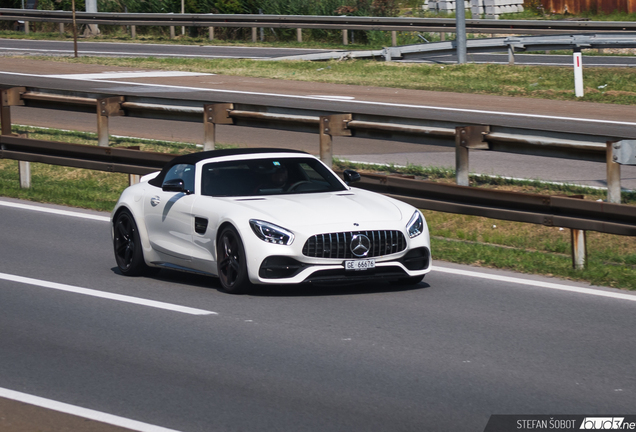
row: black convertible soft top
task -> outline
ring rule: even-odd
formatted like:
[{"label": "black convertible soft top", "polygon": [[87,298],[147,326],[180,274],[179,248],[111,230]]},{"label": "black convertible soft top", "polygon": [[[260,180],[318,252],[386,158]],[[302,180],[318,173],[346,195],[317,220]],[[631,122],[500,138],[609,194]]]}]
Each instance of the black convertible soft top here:
[{"label": "black convertible soft top", "polygon": [[154,186],[161,187],[166,174],[174,166],[180,164],[191,164],[193,165],[203,160],[207,159],[227,156],[253,154],[274,153],[288,153],[309,154],[305,152],[297,150],[274,148],[242,148],[238,149],[230,149],[214,150],[188,154],[179,156],[176,157],[166,164],[161,171],[155,178],[151,179],[148,183]]}]

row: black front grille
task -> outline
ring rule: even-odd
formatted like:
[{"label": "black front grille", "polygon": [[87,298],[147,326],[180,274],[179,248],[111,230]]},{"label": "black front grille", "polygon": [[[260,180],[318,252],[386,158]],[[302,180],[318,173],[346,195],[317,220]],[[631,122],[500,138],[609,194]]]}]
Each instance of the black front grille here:
[{"label": "black front grille", "polygon": [[365,257],[377,257],[397,253],[403,251],[406,247],[406,241],[402,232],[397,230],[377,230],[375,231],[360,231],[320,234],[310,237],[306,242],[303,248],[303,255],[310,257],[321,258],[358,259],[353,253],[350,246],[353,235],[364,234],[369,238],[371,245],[368,255]]}]

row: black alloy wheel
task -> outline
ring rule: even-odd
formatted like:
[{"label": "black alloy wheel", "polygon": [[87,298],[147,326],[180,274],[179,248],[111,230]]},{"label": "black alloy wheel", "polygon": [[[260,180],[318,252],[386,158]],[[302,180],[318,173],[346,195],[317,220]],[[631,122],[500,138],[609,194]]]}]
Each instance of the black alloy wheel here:
[{"label": "black alloy wheel", "polygon": [[248,277],[246,260],[244,247],[237,231],[233,227],[229,226],[222,231],[217,244],[217,256],[218,274],[221,284],[222,290],[229,293],[236,294],[244,293],[250,288],[251,284]]},{"label": "black alloy wheel", "polygon": [[137,276],[145,273],[149,268],[144,261],[143,252],[137,226],[132,215],[128,211],[124,210],[119,213],[116,218],[114,224],[114,236],[113,240],[115,256],[118,267],[122,274],[129,276]]}]

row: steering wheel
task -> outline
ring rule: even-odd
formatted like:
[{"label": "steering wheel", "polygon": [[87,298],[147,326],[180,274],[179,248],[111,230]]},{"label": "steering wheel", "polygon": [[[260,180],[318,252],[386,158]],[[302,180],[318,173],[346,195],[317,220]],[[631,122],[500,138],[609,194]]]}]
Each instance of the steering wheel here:
[{"label": "steering wheel", "polygon": [[306,180],[302,180],[294,183],[287,189],[288,192],[292,192],[296,189],[301,185],[307,183],[311,183],[311,182]]}]

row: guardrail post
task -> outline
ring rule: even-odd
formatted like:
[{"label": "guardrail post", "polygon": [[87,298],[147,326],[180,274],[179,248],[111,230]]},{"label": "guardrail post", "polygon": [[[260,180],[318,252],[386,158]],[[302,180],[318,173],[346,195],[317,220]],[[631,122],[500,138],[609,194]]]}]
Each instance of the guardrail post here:
[{"label": "guardrail post", "polygon": [[8,88],[0,89],[0,111],[1,133],[3,135],[11,135],[12,133],[11,128],[12,126],[10,106],[20,106],[24,105],[24,101],[21,98],[21,94],[26,92],[26,87],[14,87],[12,88]]},{"label": "guardrail post", "polygon": [[257,27],[252,27],[252,42],[255,43],[257,42]]},{"label": "guardrail post", "polygon": [[209,40],[214,40],[215,35],[215,31],[214,27],[209,27]]},{"label": "guardrail post", "polygon": [[397,31],[391,31],[391,34],[392,46],[397,46]]},{"label": "guardrail post", "polygon": [[456,127],[455,141],[456,147],[456,184],[463,186],[469,186],[469,149],[489,149],[489,144],[484,140],[484,136],[490,132],[490,126],[468,126],[466,127]]},{"label": "guardrail post", "polygon": [[614,154],[614,147],[617,146],[620,148],[620,143],[616,142],[607,142],[607,149],[606,167],[607,173],[607,202],[621,204],[621,184],[620,165],[618,162],[618,156]]},{"label": "guardrail post", "polygon": [[577,229],[571,229],[571,240],[572,250],[573,268],[577,270],[583,270],[586,266],[587,259],[586,236],[586,231]]},{"label": "guardrail post", "polygon": [[215,134],[216,124],[227,124],[229,125],[234,124],[234,120],[230,116],[230,111],[233,110],[233,104],[229,103],[224,103],[220,104],[204,104],[204,116],[203,120],[204,124],[204,143],[203,141],[204,151],[213,150],[215,149]]},{"label": "guardrail post", "polygon": [[319,132],[320,142],[320,160],[329,167],[332,167],[333,163],[333,149],[332,145],[334,136],[352,136],[352,131],[346,127],[348,122],[352,120],[352,114],[336,114],[338,115],[320,116],[320,128]]},{"label": "guardrail post", "polygon": [[176,38],[175,27],[176,26],[171,26],[169,27],[170,33],[170,39],[174,39]]},{"label": "guardrail post", "polygon": [[124,101],[124,97],[117,96],[108,98],[100,99],[97,102],[97,123],[98,145],[104,147],[109,147],[109,134],[108,129],[110,116],[121,116],[125,115],[124,111],[121,109],[121,105]]},{"label": "guardrail post", "polygon": [[[24,101],[21,98],[21,94],[27,90],[23,87],[13,87],[15,88],[1,89],[0,92],[0,111],[1,135],[12,135],[11,106],[19,106],[24,105]],[[31,182],[30,162],[26,161],[18,161],[18,166],[20,185],[21,188],[30,188]]]},{"label": "guardrail post", "polygon": [[343,28],[342,33],[343,45],[347,46],[348,44],[348,30],[344,29]]},{"label": "guardrail post", "polygon": [[515,63],[515,49],[513,45],[509,43],[508,48],[508,64],[510,65],[514,65]]},{"label": "guardrail post", "polygon": [[62,37],[64,35],[65,31],[64,27],[64,23],[59,23],[59,33]]},{"label": "guardrail post", "polygon": [[297,38],[297,42],[301,43],[302,41],[302,30],[301,28],[297,28],[296,30]]},{"label": "guardrail post", "polygon": [[130,26],[131,30],[131,39],[136,39],[136,26],[134,25],[132,25]]}]

